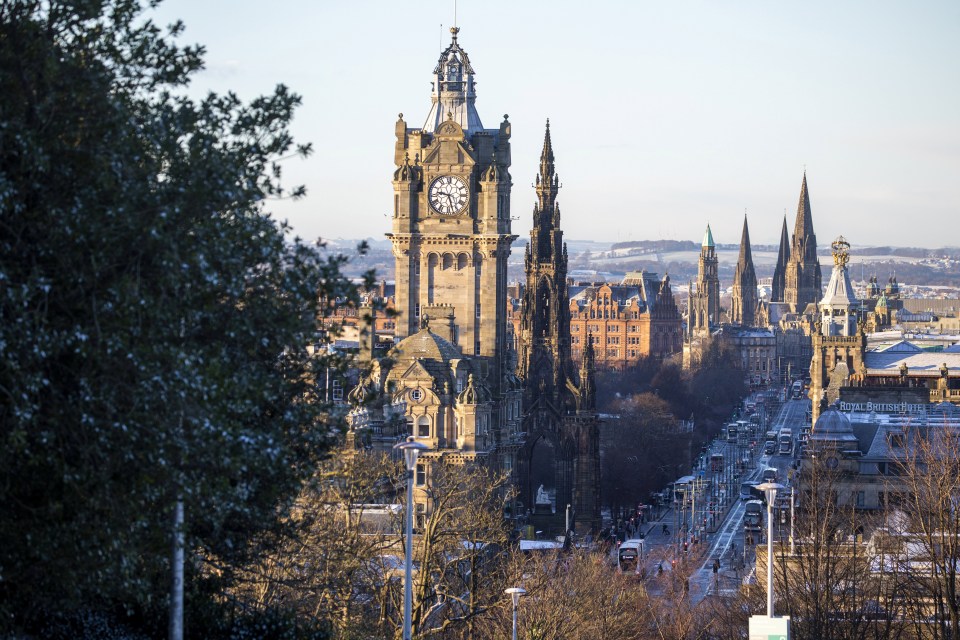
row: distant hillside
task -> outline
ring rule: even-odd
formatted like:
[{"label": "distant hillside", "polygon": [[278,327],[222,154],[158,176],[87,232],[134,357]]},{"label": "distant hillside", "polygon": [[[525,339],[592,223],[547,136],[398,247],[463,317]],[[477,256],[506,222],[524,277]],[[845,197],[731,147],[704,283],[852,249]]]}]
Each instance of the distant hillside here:
[{"label": "distant hillside", "polygon": [[[665,240],[642,240],[609,244],[571,239],[569,243],[569,269],[605,272],[616,274],[643,269],[661,274],[668,273],[675,283],[684,283],[695,278],[700,245],[691,241]],[[960,287],[960,248],[923,249],[884,246],[859,248],[851,251],[854,257],[851,272],[855,277],[876,275],[883,283],[894,272],[900,283]],[[355,251],[360,240],[348,239],[327,240],[327,255],[343,254],[351,258],[343,270],[348,276],[358,277],[371,268],[376,271],[378,279],[393,280],[395,262],[389,239],[367,238],[368,250],[364,256]],[[752,245],[757,278],[771,277],[778,246]],[[717,247],[721,284],[731,282],[738,251],[738,244],[721,244]],[[508,277],[511,282],[524,280],[523,248],[529,240],[525,237],[515,241],[508,263]],[[829,246],[820,245],[819,255],[825,278],[829,278],[831,260]]]},{"label": "distant hillside", "polygon": [[888,256],[919,258],[929,258],[956,257],[960,256],[960,248],[956,247],[946,247],[935,249],[930,249],[911,247],[900,247],[882,246],[880,247],[866,247],[853,249],[849,250],[851,255]]},{"label": "distant hillside", "polygon": [[633,241],[614,243],[610,245],[610,250],[629,249],[641,249],[647,251],[680,251],[699,250],[700,246],[696,243],[691,241],[673,240],[642,240],[638,241]]}]

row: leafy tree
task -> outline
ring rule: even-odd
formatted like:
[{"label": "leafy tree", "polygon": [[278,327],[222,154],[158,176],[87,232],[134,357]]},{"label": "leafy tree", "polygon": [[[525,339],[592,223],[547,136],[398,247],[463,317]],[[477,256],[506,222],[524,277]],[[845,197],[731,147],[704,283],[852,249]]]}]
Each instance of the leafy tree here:
[{"label": "leafy tree", "polygon": [[52,613],[121,605],[126,614],[163,607],[169,573],[170,511],[177,497],[186,502],[188,549],[205,548],[232,562],[241,560],[247,536],[275,521],[276,505],[288,502],[326,447],[331,428],[319,423],[311,369],[326,365],[303,350],[313,338],[319,298],[355,297],[352,286],[339,275],[342,258],[323,259],[265,212],[269,198],[303,195],[303,189],[283,190],[280,163],[284,156],[308,154],[309,146],[295,146],[287,128],[299,98],[284,87],[244,105],[234,94],[190,100],[181,91],[202,63],[202,49],[175,45],[181,23],[163,31],[144,17],[139,0],[21,0],[0,5],[0,250],[0,628],[26,628]]}]

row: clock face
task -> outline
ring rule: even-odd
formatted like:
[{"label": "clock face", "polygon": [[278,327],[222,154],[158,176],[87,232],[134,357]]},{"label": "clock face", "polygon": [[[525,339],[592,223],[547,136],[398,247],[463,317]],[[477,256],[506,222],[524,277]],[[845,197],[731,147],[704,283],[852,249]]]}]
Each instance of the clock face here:
[{"label": "clock face", "polygon": [[439,176],[431,183],[428,196],[431,206],[437,213],[448,215],[461,213],[467,205],[468,199],[468,189],[466,184],[459,176]]}]

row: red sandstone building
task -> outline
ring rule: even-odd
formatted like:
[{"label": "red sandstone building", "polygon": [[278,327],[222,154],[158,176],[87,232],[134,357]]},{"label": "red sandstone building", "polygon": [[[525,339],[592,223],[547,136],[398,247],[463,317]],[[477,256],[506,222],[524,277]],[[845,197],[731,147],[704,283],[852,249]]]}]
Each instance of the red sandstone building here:
[{"label": "red sandstone building", "polygon": [[[569,285],[571,357],[574,362],[579,361],[583,347],[589,339],[593,341],[597,367],[624,368],[646,357],[664,358],[680,352],[682,347],[682,318],[674,300],[667,275],[661,281],[655,273],[634,272],[627,274],[620,284],[597,283]],[[512,295],[507,314],[517,335],[520,315],[520,295]]]}]

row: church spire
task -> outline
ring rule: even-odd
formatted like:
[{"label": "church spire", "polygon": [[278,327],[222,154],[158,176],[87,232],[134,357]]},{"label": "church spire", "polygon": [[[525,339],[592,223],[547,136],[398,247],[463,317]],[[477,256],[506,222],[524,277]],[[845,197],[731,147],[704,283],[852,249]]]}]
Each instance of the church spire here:
[{"label": "church spire", "polygon": [[773,277],[771,297],[771,302],[783,302],[784,298],[785,280],[787,265],[790,259],[790,241],[786,216],[785,214],[783,221],[777,262],[775,268]]},{"label": "church spire", "polygon": [[753,266],[747,218],[745,214],[744,218],[740,248],[737,266],[738,271],[743,267],[748,265],[752,270]]},{"label": "church spire", "polygon": [[784,301],[791,304],[794,311],[802,314],[807,306],[818,302],[822,292],[822,282],[821,271],[817,255],[817,242],[813,227],[810,200],[805,170],[804,172],[790,256],[785,276],[785,284]]},{"label": "church spire", "polygon": [[813,229],[811,208],[807,184],[806,172],[804,171],[800,196],[798,204],[793,243],[795,251],[799,249],[801,258],[808,257],[810,241],[813,240],[812,245],[813,255],[816,256],[816,250],[815,237]]},{"label": "church spire", "polygon": [[715,247],[714,241],[709,223],[708,222],[702,243],[702,247]]},{"label": "church spire", "polygon": [[738,261],[736,267],[732,291],[731,310],[731,319],[733,323],[745,326],[754,326],[757,303],[757,282],[752,257],[747,219],[745,214]]}]

